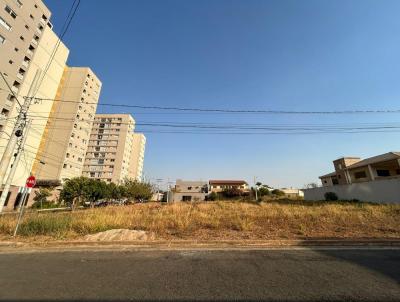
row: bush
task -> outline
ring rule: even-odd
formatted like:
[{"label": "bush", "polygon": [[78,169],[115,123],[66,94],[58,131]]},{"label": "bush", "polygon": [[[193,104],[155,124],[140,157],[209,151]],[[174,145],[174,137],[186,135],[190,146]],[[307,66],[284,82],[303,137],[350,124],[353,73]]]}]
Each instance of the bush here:
[{"label": "bush", "polygon": [[273,189],[271,193],[274,195],[279,196],[284,196],[285,194],[284,192],[278,189]]},{"label": "bush", "polygon": [[271,194],[271,193],[268,188],[262,187],[260,188],[258,189],[260,190],[258,190],[260,194],[260,196],[267,196]]},{"label": "bush", "polygon": [[36,202],[32,204],[31,208],[36,209],[47,209],[60,207],[58,206],[60,205],[54,202],[49,201],[45,201],[39,202],[41,201],[36,201]]},{"label": "bush", "polygon": [[334,201],[338,200],[338,197],[336,193],[332,192],[326,192],[324,195],[326,201]]},{"label": "bush", "polygon": [[242,196],[242,191],[240,189],[234,188],[228,188],[230,189],[225,189],[222,193],[222,195],[226,198],[234,198]]},{"label": "bush", "polygon": [[209,201],[214,201],[218,200],[218,194],[215,192],[211,192],[207,197],[206,195],[206,200]]}]

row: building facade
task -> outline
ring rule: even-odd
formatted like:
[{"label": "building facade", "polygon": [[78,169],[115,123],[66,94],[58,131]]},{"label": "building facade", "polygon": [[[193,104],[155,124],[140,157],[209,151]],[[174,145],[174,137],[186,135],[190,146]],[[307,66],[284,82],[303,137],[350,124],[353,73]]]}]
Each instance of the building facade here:
[{"label": "building facade", "polygon": [[[5,78],[12,91],[18,96],[26,75],[44,32],[46,28],[51,27],[49,22],[50,12],[46,6],[40,1],[28,1],[10,0],[10,1],[0,1],[0,70]],[[8,86],[1,77],[0,80],[0,111],[1,115],[0,132],[4,127],[4,123],[11,113],[17,102],[10,92]]]},{"label": "building facade", "polygon": [[71,178],[81,176],[87,149],[89,144],[90,133],[92,126],[102,85],[100,81],[90,68],[86,67],[66,67],[60,82],[56,96],[56,101],[54,101],[38,151],[32,172],[39,180],[59,180],[63,182]]},{"label": "building facade", "polygon": [[[36,2],[27,0],[22,2],[16,1],[1,2],[0,20],[0,69],[20,103],[24,102],[27,95],[33,96],[46,100],[40,101],[32,100],[28,112],[28,119],[33,120],[27,131],[27,138],[22,157],[18,165],[11,185],[22,186],[31,172],[35,161],[36,155],[52,105],[52,101],[55,97],[60,79],[61,79],[69,51],[63,43],[59,44],[57,51],[53,54],[54,45],[59,41],[57,35],[53,32],[51,23],[49,22],[50,12],[41,1]],[[13,129],[20,107],[13,94],[9,91],[6,83],[0,77],[0,105],[2,112],[2,116],[0,120],[0,154],[2,154]],[[52,62],[44,73],[51,56]],[[39,77],[34,81],[36,73]]]},{"label": "building facade", "polygon": [[237,189],[244,192],[248,192],[249,191],[249,187],[246,181],[242,180],[210,180],[209,182],[209,186],[210,192],[212,192],[217,193],[222,192],[227,189]]},{"label": "building facade", "polygon": [[146,142],[146,138],[144,134],[142,133],[133,133],[132,136],[133,142],[131,155],[130,162],[130,177],[138,181],[141,181],[143,177],[144,159]]},{"label": "building facade", "polygon": [[131,152],[133,145],[133,139],[132,134],[135,127],[135,122],[132,116],[128,114],[96,114],[90,135],[89,146],[86,154],[85,163],[82,175],[88,177],[109,182],[120,183],[127,178],[131,178],[131,174],[129,169]]},{"label": "building facade", "polygon": [[177,202],[182,201],[189,201],[187,202],[196,201],[204,201],[208,193],[208,183],[205,181],[186,181],[178,179],[174,188],[171,192],[169,201]]},{"label": "building facade", "polygon": [[384,154],[368,158],[363,160],[357,157],[344,157],[333,161],[335,171],[333,172],[319,177],[322,183],[322,186],[327,187],[338,185],[346,185],[354,183],[366,182],[392,178],[400,178],[400,152],[389,152]]}]

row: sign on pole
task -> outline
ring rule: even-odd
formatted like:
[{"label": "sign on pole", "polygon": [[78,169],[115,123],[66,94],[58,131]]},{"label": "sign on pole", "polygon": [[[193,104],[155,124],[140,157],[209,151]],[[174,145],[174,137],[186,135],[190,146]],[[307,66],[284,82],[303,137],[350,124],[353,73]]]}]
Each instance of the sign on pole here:
[{"label": "sign on pole", "polygon": [[33,188],[35,186],[36,182],[36,178],[32,175],[28,177],[26,181],[26,187],[31,188]]}]

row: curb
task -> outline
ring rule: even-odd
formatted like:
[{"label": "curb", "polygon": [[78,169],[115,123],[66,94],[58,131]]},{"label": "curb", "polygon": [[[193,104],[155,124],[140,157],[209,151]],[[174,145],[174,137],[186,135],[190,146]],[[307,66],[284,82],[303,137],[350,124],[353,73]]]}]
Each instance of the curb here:
[{"label": "curb", "polygon": [[0,241],[0,251],[10,249],[18,250],[33,249],[77,249],[81,248],[98,249],[124,249],[128,248],[137,249],[252,249],[275,248],[295,248],[318,247],[336,247],[340,248],[353,247],[400,247],[400,239],[363,239],[353,240],[345,239],[339,240],[335,239],[319,240],[308,239],[310,240],[259,240],[239,241],[235,240],[217,241],[195,241],[183,240],[161,241],[96,241],[92,242],[88,241],[60,241],[38,242]]}]

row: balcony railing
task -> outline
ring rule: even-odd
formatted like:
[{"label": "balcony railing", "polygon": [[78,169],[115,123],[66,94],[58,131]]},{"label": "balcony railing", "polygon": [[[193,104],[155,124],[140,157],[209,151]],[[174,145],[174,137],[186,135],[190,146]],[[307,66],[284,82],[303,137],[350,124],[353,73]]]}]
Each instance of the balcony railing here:
[{"label": "balcony railing", "polygon": [[19,73],[15,76],[18,78],[22,80],[23,80],[24,76],[21,74]]},{"label": "balcony railing", "polygon": [[22,61],[22,65],[26,67],[29,67],[29,63],[26,61]]}]

